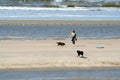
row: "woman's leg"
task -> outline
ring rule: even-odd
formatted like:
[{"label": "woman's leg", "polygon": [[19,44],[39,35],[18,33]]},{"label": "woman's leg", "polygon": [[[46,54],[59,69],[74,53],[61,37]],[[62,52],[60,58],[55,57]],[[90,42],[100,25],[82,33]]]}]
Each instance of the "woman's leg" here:
[{"label": "woman's leg", "polygon": [[75,44],[75,38],[72,38],[72,43]]}]

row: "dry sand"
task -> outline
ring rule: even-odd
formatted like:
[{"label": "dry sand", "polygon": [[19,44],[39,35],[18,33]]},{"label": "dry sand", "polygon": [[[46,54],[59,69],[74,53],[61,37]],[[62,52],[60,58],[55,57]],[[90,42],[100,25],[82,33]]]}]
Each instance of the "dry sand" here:
[{"label": "dry sand", "polygon": [[[9,69],[34,68],[70,68],[92,67],[120,67],[120,47],[119,42],[120,44],[120,39],[107,39],[105,40],[78,40],[75,45],[72,44],[70,40],[1,40],[0,43],[0,69]],[[86,58],[81,58],[77,57],[76,49],[77,51],[78,49],[84,51],[84,57]],[[61,41],[66,43],[66,45],[62,47],[57,45],[56,43],[57,41]],[[105,48],[95,48],[98,46],[102,46]]]}]

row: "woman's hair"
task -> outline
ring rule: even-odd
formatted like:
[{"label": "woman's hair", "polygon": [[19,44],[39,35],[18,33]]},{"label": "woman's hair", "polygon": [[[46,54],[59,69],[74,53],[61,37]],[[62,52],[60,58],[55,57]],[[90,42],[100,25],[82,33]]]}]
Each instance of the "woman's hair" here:
[{"label": "woman's hair", "polygon": [[74,33],[75,33],[75,30],[71,31]]}]

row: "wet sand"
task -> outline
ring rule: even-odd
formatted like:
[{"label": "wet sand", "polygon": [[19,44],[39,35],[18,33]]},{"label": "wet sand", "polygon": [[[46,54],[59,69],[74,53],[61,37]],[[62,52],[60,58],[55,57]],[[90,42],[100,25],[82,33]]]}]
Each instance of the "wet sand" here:
[{"label": "wet sand", "polygon": [[118,20],[0,20],[0,26],[120,26],[120,21]]}]

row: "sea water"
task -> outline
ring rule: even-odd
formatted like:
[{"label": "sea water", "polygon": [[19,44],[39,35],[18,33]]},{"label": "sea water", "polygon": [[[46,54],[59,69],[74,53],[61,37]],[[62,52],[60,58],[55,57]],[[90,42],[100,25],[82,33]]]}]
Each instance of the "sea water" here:
[{"label": "sea water", "polygon": [[83,68],[83,69],[81,68],[79,69],[42,69],[44,70],[40,69],[42,70],[37,69],[19,70],[0,70],[0,79],[3,80],[120,80],[120,69],[112,68]]},{"label": "sea water", "polygon": [[19,39],[28,40],[32,40],[47,39],[69,39],[70,37],[71,32],[74,28],[76,31],[78,40],[79,39],[119,39],[120,37],[120,27],[118,26],[0,26],[0,38],[1,40],[8,39],[17,39],[21,40]]},{"label": "sea water", "polygon": [[[0,20],[120,20],[120,8],[114,8],[108,7],[110,8],[102,7],[92,7],[70,8],[47,8],[35,7],[31,7],[17,6],[19,7],[13,6],[0,6]],[[119,26],[112,25],[112,26],[74,26],[49,26],[50,25],[46,26],[8,26],[0,26],[0,39],[68,39],[71,32],[74,28],[76,30],[78,39],[94,39],[98,38],[103,39],[116,38],[120,38],[120,30]]]},{"label": "sea water", "polygon": [[120,20],[120,8],[112,8],[108,7],[110,8],[102,7],[92,7],[88,8],[87,6],[87,8],[83,7],[79,8],[48,8],[32,7],[18,7],[12,6],[14,7],[8,6],[0,6],[0,20]]}]

